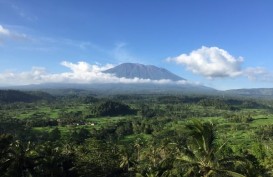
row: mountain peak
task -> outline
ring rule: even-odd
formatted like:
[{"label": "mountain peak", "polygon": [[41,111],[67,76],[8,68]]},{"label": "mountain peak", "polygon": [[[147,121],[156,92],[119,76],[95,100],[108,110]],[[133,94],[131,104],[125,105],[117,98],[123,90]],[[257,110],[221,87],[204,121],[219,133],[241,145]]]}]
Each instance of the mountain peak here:
[{"label": "mountain peak", "polygon": [[122,77],[127,78],[137,78],[155,80],[159,80],[166,79],[174,81],[182,80],[186,80],[185,79],[172,73],[169,71],[163,68],[160,68],[153,65],[147,65],[136,63],[124,63],[115,67],[104,71],[106,73],[114,74],[116,76],[120,78]]}]

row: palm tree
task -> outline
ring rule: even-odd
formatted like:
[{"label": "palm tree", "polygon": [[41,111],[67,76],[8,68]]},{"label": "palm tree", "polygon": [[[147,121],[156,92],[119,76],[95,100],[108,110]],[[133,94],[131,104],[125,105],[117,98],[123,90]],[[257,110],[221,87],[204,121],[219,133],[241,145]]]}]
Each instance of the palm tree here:
[{"label": "palm tree", "polygon": [[137,138],[134,143],[134,147],[136,148],[137,152],[137,162],[141,161],[140,160],[140,153],[141,147],[142,147],[144,143],[142,139],[141,138]]},{"label": "palm tree", "polygon": [[189,135],[189,139],[185,147],[180,148],[181,155],[177,158],[177,162],[184,168],[185,176],[201,176],[205,177],[214,176],[221,176],[244,177],[244,175],[236,172],[235,166],[237,165],[239,166],[245,163],[244,158],[230,155],[229,157],[224,157],[221,155],[221,151],[225,144],[218,146],[216,142],[216,137],[214,124],[210,122],[205,122],[203,123],[197,120],[193,120],[192,123],[186,125],[186,130],[188,130]]},{"label": "palm tree", "polygon": [[57,146],[56,148],[53,144],[47,142],[37,147],[38,148],[40,148],[38,150],[40,158],[39,161],[39,165],[37,168],[38,172],[46,176],[51,176],[49,177],[57,176],[61,176],[63,173],[63,168],[64,156],[63,156],[61,148]]},{"label": "palm tree", "polygon": [[136,159],[133,155],[134,151],[133,146],[129,144],[128,143],[127,147],[123,146],[120,146],[119,149],[120,155],[119,153],[120,157],[120,165],[119,167],[123,169],[124,169],[124,171],[129,175],[127,176],[132,176],[132,175],[135,170],[135,165],[137,164]]},{"label": "palm tree", "polygon": [[13,137],[11,135],[5,134],[0,134],[0,176],[4,175],[6,172],[10,164],[10,152],[11,154],[10,144],[12,143]]},{"label": "palm tree", "polygon": [[9,176],[33,176],[36,174],[34,169],[37,165],[37,160],[38,158],[37,153],[34,149],[32,144],[30,142],[25,145],[24,145],[18,140],[14,141],[16,142],[11,143],[7,151],[6,152],[5,160],[4,162],[7,168],[6,169],[6,175]]}]

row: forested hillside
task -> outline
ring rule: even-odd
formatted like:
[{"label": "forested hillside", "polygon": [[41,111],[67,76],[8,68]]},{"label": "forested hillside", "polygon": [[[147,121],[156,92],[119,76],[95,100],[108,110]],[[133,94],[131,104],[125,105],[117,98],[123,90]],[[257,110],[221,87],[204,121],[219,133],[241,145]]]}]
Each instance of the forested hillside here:
[{"label": "forested hillside", "polygon": [[14,90],[0,90],[0,103],[6,103],[23,102],[34,102],[40,100],[50,100],[55,99],[51,95],[44,92],[36,91],[32,91],[26,92]]}]

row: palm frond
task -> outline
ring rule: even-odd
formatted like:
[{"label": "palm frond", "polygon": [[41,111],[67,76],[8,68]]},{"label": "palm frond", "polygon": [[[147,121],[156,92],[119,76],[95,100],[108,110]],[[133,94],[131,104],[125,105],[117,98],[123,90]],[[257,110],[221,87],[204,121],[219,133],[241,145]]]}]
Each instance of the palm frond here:
[{"label": "palm frond", "polygon": [[225,170],[223,171],[232,177],[247,177],[239,173],[227,170]]}]

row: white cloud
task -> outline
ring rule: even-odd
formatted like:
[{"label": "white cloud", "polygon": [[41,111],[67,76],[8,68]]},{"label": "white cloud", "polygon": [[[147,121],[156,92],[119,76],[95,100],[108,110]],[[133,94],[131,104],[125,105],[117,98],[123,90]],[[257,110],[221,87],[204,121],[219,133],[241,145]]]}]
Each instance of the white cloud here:
[{"label": "white cloud", "polygon": [[115,66],[111,64],[107,64],[103,66],[97,64],[95,65],[91,65],[86,62],[82,61],[81,61],[76,64],[70,62],[64,61],[60,63],[62,64],[60,65],[62,65],[70,69],[75,73],[99,73],[103,71],[111,68]]},{"label": "white cloud", "polygon": [[199,49],[193,51],[189,54],[182,54],[176,57],[171,58],[171,57],[167,58],[167,61],[172,62],[176,62],[177,64],[181,64],[185,65],[187,69],[194,73],[202,75],[208,78],[234,77],[242,74],[241,65],[242,61],[243,63],[243,58],[241,57],[236,58],[231,55],[226,51],[217,47],[206,47],[204,46]]},{"label": "white cloud", "polygon": [[273,73],[262,67],[254,67],[242,68],[241,66],[243,62],[243,58],[241,57],[236,58],[223,49],[216,47],[208,47],[202,46],[201,48],[193,51],[189,54],[182,54],[176,57],[170,57],[165,60],[171,62],[175,62],[175,63],[184,65],[188,70],[196,74],[199,74],[206,77],[210,79],[216,78],[235,77],[242,76],[247,78],[252,81],[273,82]]},{"label": "white cloud", "polygon": [[27,36],[25,34],[21,33],[19,33],[12,31],[11,30],[6,28],[1,25],[0,26],[0,40],[3,44],[3,40],[4,41],[8,39],[17,40],[27,39]]},{"label": "white cloud", "polygon": [[73,63],[66,61],[62,61],[61,65],[69,69],[71,71],[59,73],[48,73],[45,68],[33,67],[31,71],[23,72],[8,72],[0,73],[0,85],[26,85],[30,84],[51,83],[109,83],[147,83],[164,84],[168,83],[169,84],[194,84],[187,81],[180,81],[176,82],[169,80],[155,80],[136,78],[131,79],[127,78],[119,78],[111,74],[103,73],[104,70],[108,69],[113,67],[114,65],[109,64],[103,65],[92,65],[86,62],[82,61],[77,63]]},{"label": "white cloud", "polygon": [[250,67],[248,68],[243,71],[243,75],[247,77],[249,80],[256,81],[273,82],[273,74],[264,68],[260,67]]},{"label": "white cloud", "polygon": [[10,31],[2,26],[1,24],[0,26],[0,35],[7,36],[11,35],[10,34]]},{"label": "white cloud", "polygon": [[10,71],[5,71],[7,72],[0,73],[0,85],[20,85],[31,84],[35,84],[40,83],[46,73],[46,72],[45,68],[33,67],[31,71],[24,72],[18,73]]}]

